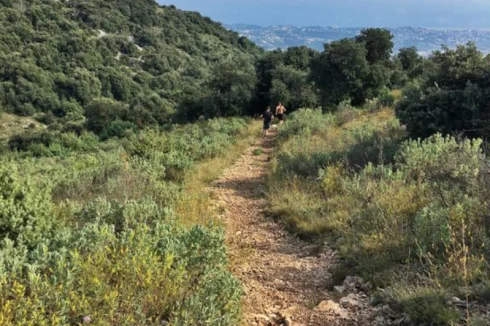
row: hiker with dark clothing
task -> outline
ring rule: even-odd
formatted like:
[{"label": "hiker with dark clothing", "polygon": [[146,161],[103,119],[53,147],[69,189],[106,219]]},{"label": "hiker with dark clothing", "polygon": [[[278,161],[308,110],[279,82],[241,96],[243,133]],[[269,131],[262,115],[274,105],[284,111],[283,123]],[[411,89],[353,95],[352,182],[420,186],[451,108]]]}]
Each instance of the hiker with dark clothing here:
[{"label": "hiker with dark clothing", "polygon": [[274,116],[270,109],[270,107],[267,107],[267,109],[261,116],[264,122],[263,127],[263,135],[264,137],[267,136],[268,130],[270,129],[272,121],[274,118]]}]

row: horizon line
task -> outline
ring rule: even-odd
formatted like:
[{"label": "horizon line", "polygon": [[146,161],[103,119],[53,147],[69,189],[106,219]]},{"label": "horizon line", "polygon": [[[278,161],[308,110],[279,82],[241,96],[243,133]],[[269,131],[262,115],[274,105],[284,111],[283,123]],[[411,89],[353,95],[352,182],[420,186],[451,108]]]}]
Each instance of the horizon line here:
[{"label": "horizon line", "polygon": [[473,27],[438,27],[418,26],[414,25],[392,26],[369,25],[361,26],[347,26],[325,25],[303,25],[285,24],[269,25],[265,25],[249,23],[221,23],[224,25],[229,25],[227,26],[238,25],[251,26],[263,28],[278,27],[286,27],[309,28],[318,28],[316,27],[325,28],[339,28],[358,29],[374,27],[383,28],[393,29],[406,28],[415,28],[431,30],[441,30],[464,31],[490,31],[490,27],[481,27],[477,28]]}]

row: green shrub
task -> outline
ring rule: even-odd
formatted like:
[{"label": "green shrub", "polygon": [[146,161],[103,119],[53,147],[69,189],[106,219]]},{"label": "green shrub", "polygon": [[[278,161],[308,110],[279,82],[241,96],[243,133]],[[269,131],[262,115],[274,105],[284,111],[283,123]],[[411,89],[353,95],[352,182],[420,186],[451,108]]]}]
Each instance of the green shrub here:
[{"label": "green shrub", "polygon": [[365,110],[370,113],[374,113],[379,111],[381,110],[383,105],[379,99],[378,98],[374,98],[374,99],[367,100],[363,106],[362,109]]},{"label": "green shrub", "polygon": [[317,153],[300,154],[285,152],[286,153],[281,153],[277,156],[278,166],[278,170],[282,174],[294,173],[299,176],[316,178],[319,170],[327,165],[332,162],[340,160],[342,158],[339,156],[335,156],[331,154],[327,153],[315,152]]},{"label": "green shrub", "polygon": [[439,207],[433,205],[431,206],[425,207],[415,216],[414,223],[414,237],[416,240],[416,245],[419,246],[422,255],[427,252],[439,252],[444,249],[444,245],[450,243],[451,239],[450,213],[450,209]]},{"label": "green shrub", "polygon": [[352,106],[350,100],[348,101],[344,101],[339,104],[335,113],[336,118],[337,122],[339,125],[343,125],[347,123],[356,119],[360,114],[359,110]]},{"label": "green shrub", "polygon": [[428,323],[432,325],[459,325],[462,316],[460,312],[453,307],[446,305],[447,298],[444,293],[435,289],[420,287],[418,288],[400,290],[402,289],[396,289],[394,297],[390,298],[399,301],[404,311],[406,311],[410,317],[412,321],[418,324]]},{"label": "green shrub", "polygon": [[395,102],[395,98],[391,91],[387,88],[384,88],[380,93],[378,96],[379,103],[383,106],[386,107],[391,107],[393,106]]},{"label": "green shrub", "polygon": [[423,141],[410,141],[405,143],[400,150],[397,157],[398,164],[402,165],[403,170],[408,174],[419,181],[424,181],[446,193],[447,192],[459,191],[463,194],[469,193],[476,186],[480,169],[480,165],[484,157],[481,147],[482,141],[477,139],[473,141],[469,140],[458,141],[453,137],[443,137],[439,133]]},{"label": "green shrub", "polygon": [[[105,324],[111,322],[121,325],[141,324],[156,325],[166,322],[177,325],[189,325],[197,322],[212,325],[233,325],[237,321],[241,292],[237,283],[225,267],[226,261],[223,248],[223,233],[215,229],[197,227],[189,231],[180,229],[170,223],[157,222],[152,227],[139,223],[132,228],[117,234],[111,226],[104,224],[88,224],[79,231],[73,232],[66,231],[57,244],[65,242],[65,247],[58,247],[57,251],[50,251],[47,247],[35,254],[33,263],[28,264],[28,277],[24,278],[20,270],[15,270],[2,259],[0,269],[1,298],[0,319],[9,322],[60,325],[81,323],[88,316],[94,324]],[[139,214],[146,215],[144,208]],[[7,246],[5,250],[13,250]],[[48,277],[56,274],[56,278]]]},{"label": "green shrub", "polygon": [[294,112],[284,124],[280,131],[279,135],[279,139],[283,139],[287,137],[304,133],[315,133],[324,130],[329,127],[333,126],[335,123],[335,118],[333,115],[323,114],[321,110],[307,109],[301,109],[301,110]]},{"label": "green shrub", "polygon": [[37,189],[31,182],[19,180],[18,171],[0,168],[0,238],[4,239],[6,238],[18,243],[24,243],[27,247],[32,248],[43,242],[43,240],[50,237],[54,231],[55,227],[55,222],[53,208],[51,204],[48,191],[44,189]]},{"label": "green shrub", "polygon": [[116,120],[117,121],[112,121],[109,125],[105,130],[104,134],[100,136],[103,139],[115,137],[120,138],[126,137],[130,132],[136,132],[137,130],[137,126],[133,123],[128,121],[124,121]]},{"label": "green shrub", "polygon": [[258,156],[263,154],[264,152],[265,151],[261,148],[257,148],[253,150],[253,155]]},{"label": "green shrub", "polygon": [[[377,125],[372,125],[368,119],[360,123],[353,123],[343,122],[341,129],[337,129],[338,125],[332,121],[339,121],[339,116],[327,114],[323,117],[310,117],[310,113],[299,111],[293,114],[290,120],[291,126],[285,124],[280,133],[284,139],[289,138],[282,150],[277,156],[278,162],[278,169],[285,174],[292,172],[302,176],[308,176],[317,177],[318,170],[330,164],[335,164],[341,161],[353,169],[360,169],[370,162],[379,163],[387,163],[392,162],[399,146],[400,140],[405,136],[397,120],[390,119]],[[304,124],[308,125],[309,122],[314,128],[304,127],[299,130],[298,125]],[[358,110],[353,110],[359,119],[363,114]],[[347,108],[342,110],[352,110]]]}]

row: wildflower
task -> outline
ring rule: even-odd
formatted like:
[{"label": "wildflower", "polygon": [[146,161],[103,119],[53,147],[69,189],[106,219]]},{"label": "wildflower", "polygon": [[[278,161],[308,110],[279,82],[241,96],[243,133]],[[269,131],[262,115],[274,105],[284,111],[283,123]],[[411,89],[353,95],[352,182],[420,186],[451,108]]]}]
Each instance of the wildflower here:
[{"label": "wildflower", "polygon": [[91,321],[91,317],[90,316],[86,316],[84,317],[83,318],[83,323],[90,323]]}]

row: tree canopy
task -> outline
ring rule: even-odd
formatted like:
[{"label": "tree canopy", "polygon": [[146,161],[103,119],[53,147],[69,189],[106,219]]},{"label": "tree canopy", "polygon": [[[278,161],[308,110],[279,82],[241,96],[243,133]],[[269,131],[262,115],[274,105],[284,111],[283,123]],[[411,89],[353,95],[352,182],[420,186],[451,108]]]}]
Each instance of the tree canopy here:
[{"label": "tree canopy", "polygon": [[459,133],[468,136],[487,136],[489,132],[490,110],[490,93],[489,89],[490,73],[490,60],[479,51],[472,42],[453,50],[446,47],[441,51],[435,51],[428,61],[421,83],[411,85],[405,91],[405,99],[397,106],[397,113],[402,122],[406,124],[409,131],[412,135],[425,137],[437,132],[445,134]]}]

